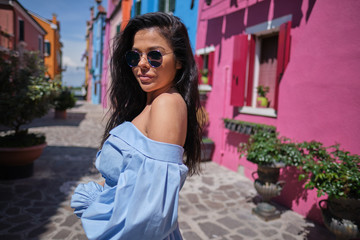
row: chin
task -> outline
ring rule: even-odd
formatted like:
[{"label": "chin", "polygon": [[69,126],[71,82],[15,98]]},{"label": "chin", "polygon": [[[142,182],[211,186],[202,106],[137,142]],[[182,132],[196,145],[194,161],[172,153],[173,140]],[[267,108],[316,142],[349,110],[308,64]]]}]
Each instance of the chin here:
[{"label": "chin", "polygon": [[141,84],[140,86],[143,91],[148,93],[149,92],[153,91],[153,88],[148,85],[145,85]]}]

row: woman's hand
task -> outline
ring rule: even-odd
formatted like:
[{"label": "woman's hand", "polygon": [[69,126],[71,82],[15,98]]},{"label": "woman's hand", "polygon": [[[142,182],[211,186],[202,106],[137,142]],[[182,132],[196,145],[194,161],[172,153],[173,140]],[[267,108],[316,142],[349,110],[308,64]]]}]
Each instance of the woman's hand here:
[{"label": "woman's hand", "polygon": [[105,181],[105,180],[102,181],[97,183],[100,185],[104,187]]}]

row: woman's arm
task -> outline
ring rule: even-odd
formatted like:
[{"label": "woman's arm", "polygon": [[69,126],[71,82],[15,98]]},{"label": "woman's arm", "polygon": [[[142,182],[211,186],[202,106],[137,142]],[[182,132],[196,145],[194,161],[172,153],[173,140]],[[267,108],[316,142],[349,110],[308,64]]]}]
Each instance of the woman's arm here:
[{"label": "woman's arm", "polygon": [[74,208],[74,213],[79,217],[81,217],[85,210],[94,202],[97,197],[97,196],[101,194],[104,188],[103,185],[93,182],[88,182],[90,183],[83,184],[79,184],[75,190],[71,200],[71,207]]}]

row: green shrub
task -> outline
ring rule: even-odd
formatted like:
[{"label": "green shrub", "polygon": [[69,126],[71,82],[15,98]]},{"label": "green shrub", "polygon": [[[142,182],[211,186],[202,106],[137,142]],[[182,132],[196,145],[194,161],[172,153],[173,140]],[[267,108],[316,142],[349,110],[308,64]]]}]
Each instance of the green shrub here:
[{"label": "green shrub", "polygon": [[73,94],[69,89],[65,88],[64,87],[61,91],[60,90],[54,100],[54,105],[56,110],[64,110],[75,107],[76,101],[76,100]]},{"label": "green shrub", "polygon": [[50,80],[45,77],[45,68],[42,58],[35,52],[15,52],[5,53],[0,51],[0,124],[11,128],[14,132],[13,134],[17,135],[27,133],[27,129],[21,129],[22,125],[29,124],[33,119],[43,117],[52,106],[54,95],[58,88],[58,84],[54,81]]},{"label": "green shrub", "polygon": [[238,150],[242,156],[246,155],[247,160],[256,164],[264,166],[274,166],[293,165],[298,166],[302,161],[302,157],[298,148],[297,144],[294,143],[289,139],[285,137],[278,137],[279,133],[269,131],[266,129],[259,128],[254,134],[250,136],[248,143],[240,143]]},{"label": "green shrub", "polygon": [[13,134],[0,137],[0,147],[10,148],[13,147],[28,147],[38,145],[45,143],[45,136],[42,134],[29,133],[22,131],[19,132],[19,133],[15,135]]},{"label": "green shrub", "polygon": [[319,197],[326,194],[331,197],[339,198],[340,197],[360,199],[360,156],[356,154],[351,154],[347,151],[341,150],[339,144],[328,147],[324,147],[322,143],[316,141],[306,142],[300,144],[301,150],[303,157],[303,161],[299,168],[304,172],[298,176],[300,181],[306,179],[306,183],[305,188],[310,189],[316,188]]}]

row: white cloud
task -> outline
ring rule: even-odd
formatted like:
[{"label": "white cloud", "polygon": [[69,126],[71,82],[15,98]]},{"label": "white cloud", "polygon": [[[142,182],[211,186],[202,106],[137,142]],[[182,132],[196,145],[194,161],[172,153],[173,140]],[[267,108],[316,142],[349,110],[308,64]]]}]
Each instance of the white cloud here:
[{"label": "white cloud", "polygon": [[73,59],[68,56],[63,56],[63,66],[72,67],[77,67],[78,65],[75,61],[71,60]]},{"label": "white cloud", "polygon": [[62,81],[65,86],[74,86],[74,87],[78,86],[82,86],[85,82],[85,72],[83,68],[72,67],[68,67],[66,71],[64,72],[63,73]]},{"label": "white cloud", "polygon": [[86,49],[86,42],[85,40],[79,41],[66,39],[62,39],[63,45],[63,50],[62,48],[63,54],[63,65],[73,66],[75,67],[80,66],[84,66],[86,62],[82,62],[81,59]]}]

